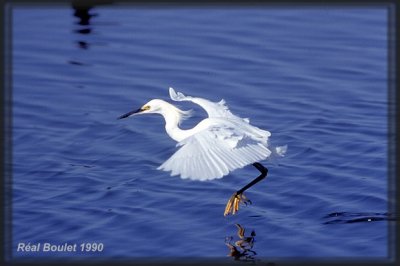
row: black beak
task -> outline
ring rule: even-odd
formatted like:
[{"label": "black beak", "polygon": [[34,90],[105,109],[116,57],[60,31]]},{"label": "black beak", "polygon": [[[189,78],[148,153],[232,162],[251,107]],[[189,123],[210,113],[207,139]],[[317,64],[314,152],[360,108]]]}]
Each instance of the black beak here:
[{"label": "black beak", "polygon": [[140,107],[139,109],[129,112],[117,118],[120,119],[126,118],[134,114],[139,113],[143,111]]}]

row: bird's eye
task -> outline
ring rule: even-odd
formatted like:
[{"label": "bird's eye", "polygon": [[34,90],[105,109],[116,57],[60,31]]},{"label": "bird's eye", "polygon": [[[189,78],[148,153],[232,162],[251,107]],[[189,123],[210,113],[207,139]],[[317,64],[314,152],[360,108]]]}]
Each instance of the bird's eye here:
[{"label": "bird's eye", "polygon": [[150,109],[150,107],[151,106],[147,105],[141,108],[143,109],[141,110],[145,111]]}]

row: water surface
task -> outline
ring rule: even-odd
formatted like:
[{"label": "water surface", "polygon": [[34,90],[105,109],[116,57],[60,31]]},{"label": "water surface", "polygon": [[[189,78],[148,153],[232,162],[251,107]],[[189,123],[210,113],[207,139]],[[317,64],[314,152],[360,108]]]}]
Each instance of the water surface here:
[{"label": "water surface", "polygon": [[[19,6],[13,9],[12,90],[13,118],[12,258],[100,258],[104,259],[171,258],[221,258],[225,261],[238,237],[236,223],[245,228],[246,238],[254,231],[252,252],[237,259],[307,259],[386,258],[388,254],[388,222],[391,218],[388,208],[387,133],[388,100],[387,65],[387,9],[378,7],[284,8],[257,7],[251,8],[159,8],[99,6],[74,16],[74,9],[68,6],[34,8]],[[249,118],[252,124],[271,132],[273,145],[289,145],[287,156],[276,162],[263,162],[269,169],[268,178],[247,191],[253,205],[241,208],[237,216],[223,217],[223,210],[230,195],[258,175],[257,169],[249,165],[221,179],[208,182],[184,180],[155,169],[176,151],[175,142],[164,133],[164,122],[160,116],[146,116],[123,120],[115,118],[155,98],[168,99],[168,86],[188,94],[216,101],[224,98],[234,114]],[[16,252],[20,242],[61,244],[103,243],[103,252]],[[204,117],[204,111],[190,103],[179,103],[181,109],[195,109],[194,117],[182,124],[189,129]]]}]

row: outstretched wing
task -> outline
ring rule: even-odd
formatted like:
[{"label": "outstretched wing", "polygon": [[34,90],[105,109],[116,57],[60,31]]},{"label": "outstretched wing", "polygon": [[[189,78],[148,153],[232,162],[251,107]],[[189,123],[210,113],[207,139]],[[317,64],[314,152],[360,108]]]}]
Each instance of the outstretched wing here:
[{"label": "outstretched wing", "polygon": [[[201,98],[197,97],[187,96],[180,92],[176,92],[171,86],[169,89],[170,98],[175,101],[190,101],[199,105],[205,110],[210,118],[217,117],[233,117],[238,118],[235,116],[230,112],[223,99],[219,102],[213,102],[206,99]],[[248,119],[242,119],[247,122],[248,122]]]},{"label": "outstretched wing", "polygon": [[218,126],[212,126],[189,137],[177,144],[181,148],[176,152],[157,169],[171,172],[171,175],[179,175],[184,179],[202,180],[201,181],[221,178],[234,170],[255,162],[263,160],[270,156],[271,152],[267,146],[267,140],[271,133],[249,125],[246,126],[252,128],[251,132],[242,125],[235,126],[235,123],[227,122],[224,123],[222,119],[218,119]]}]

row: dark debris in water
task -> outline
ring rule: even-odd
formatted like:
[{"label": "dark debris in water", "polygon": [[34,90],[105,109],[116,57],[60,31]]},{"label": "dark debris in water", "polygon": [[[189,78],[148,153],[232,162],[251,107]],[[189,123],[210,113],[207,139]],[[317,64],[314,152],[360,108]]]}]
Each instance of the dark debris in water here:
[{"label": "dark debris in water", "polygon": [[325,219],[336,218],[322,223],[325,224],[345,224],[356,223],[365,222],[386,221],[395,221],[398,219],[393,215],[387,212],[383,213],[369,213],[361,212],[363,213],[349,212],[333,212],[323,217],[323,219]]}]

